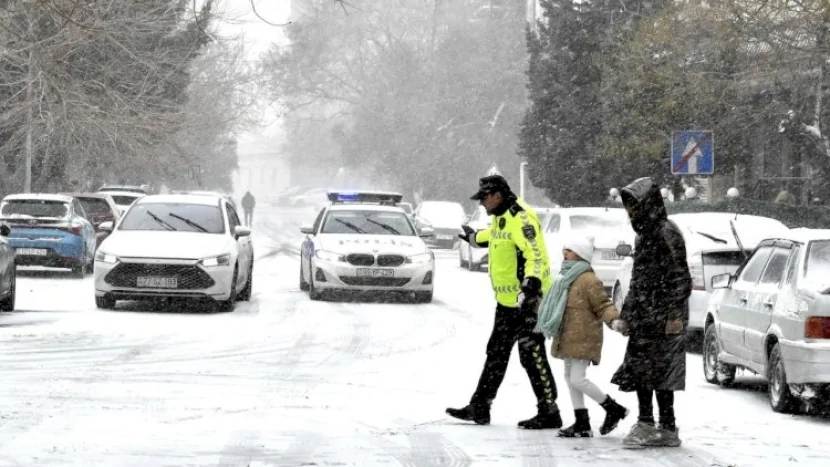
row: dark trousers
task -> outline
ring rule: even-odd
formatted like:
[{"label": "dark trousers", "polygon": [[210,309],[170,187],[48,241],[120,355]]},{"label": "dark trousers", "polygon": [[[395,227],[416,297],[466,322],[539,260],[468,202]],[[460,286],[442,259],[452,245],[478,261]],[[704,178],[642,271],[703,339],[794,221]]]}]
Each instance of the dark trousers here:
[{"label": "dark trousers", "polygon": [[674,410],[674,392],[669,390],[661,390],[653,391],[649,389],[638,389],[637,393],[639,405],[639,412],[638,421],[652,425],[655,423],[653,409],[653,399],[656,391],[656,397],[658,405],[659,417],[660,426],[667,429],[674,429],[676,425]]},{"label": "dark trousers", "polygon": [[245,225],[247,226],[251,226],[252,224],[253,213],[253,209],[245,209]]},{"label": "dark trousers", "polygon": [[526,371],[537,400],[537,405],[540,410],[552,407],[557,397],[557,391],[545,350],[543,335],[533,332],[537,319],[535,312],[523,312],[516,308],[510,308],[498,305],[496,310],[494,327],[487,345],[487,358],[475,392],[471,400],[472,404],[490,404],[495,398],[505,375],[513,346],[518,342],[520,362]]}]

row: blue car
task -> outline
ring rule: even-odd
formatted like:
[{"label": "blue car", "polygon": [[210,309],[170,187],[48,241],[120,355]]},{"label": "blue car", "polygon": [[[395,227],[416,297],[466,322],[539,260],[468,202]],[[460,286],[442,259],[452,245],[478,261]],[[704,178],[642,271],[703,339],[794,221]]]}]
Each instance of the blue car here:
[{"label": "blue car", "polygon": [[92,271],[97,240],[93,225],[88,220],[82,206],[78,200],[71,196],[52,194],[16,194],[5,197],[0,204],[0,218],[12,229],[7,239],[9,244],[15,251],[15,264],[22,266],[39,266],[71,269],[76,275],[83,277],[85,273]]}]

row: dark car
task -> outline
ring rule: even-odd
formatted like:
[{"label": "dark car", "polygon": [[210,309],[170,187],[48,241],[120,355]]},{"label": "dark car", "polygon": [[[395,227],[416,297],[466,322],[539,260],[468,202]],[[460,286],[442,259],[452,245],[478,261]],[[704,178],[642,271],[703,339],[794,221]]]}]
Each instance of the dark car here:
[{"label": "dark car", "polygon": [[109,236],[110,232],[101,229],[100,225],[105,222],[111,222],[115,225],[120,217],[120,211],[111,195],[104,193],[67,193],[66,196],[71,196],[79,200],[85,211],[87,219],[93,225],[96,235],[96,248]]}]

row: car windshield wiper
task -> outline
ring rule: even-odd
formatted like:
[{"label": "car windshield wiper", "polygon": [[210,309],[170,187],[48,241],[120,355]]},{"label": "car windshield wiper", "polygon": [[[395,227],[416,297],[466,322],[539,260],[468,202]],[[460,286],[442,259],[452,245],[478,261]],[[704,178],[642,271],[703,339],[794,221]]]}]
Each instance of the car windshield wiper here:
[{"label": "car windshield wiper", "polygon": [[171,212],[172,213],[168,213],[169,216],[175,218],[184,222],[188,225],[202,232],[206,233],[210,232],[206,228],[195,222],[189,219],[179,215]]},{"label": "car windshield wiper", "polygon": [[695,233],[699,235],[703,236],[709,239],[718,243],[725,244],[729,243],[725,240],[706,233],[696,231]]},{"label": "car windshield wiper", "polygon": [[160,225],[166,229],[172,231],[177,231],[177,229],[173,226],[163,220],[158,216],[157,215],[150,211],[145,211],[147,214],[149,216]]},{"label": "car windshield wiper", "polygon": [[401,235],[399,231],[393,227],[389,225],[372,219],[366,218],[366,221],[379,226],[384,229],[396,235]]},{"label": "car windshield wiper", "polygon": [[337,218],[333,219],[342,224],[359,233],[366,233],[366,231],[355,225],[347,221]]}]

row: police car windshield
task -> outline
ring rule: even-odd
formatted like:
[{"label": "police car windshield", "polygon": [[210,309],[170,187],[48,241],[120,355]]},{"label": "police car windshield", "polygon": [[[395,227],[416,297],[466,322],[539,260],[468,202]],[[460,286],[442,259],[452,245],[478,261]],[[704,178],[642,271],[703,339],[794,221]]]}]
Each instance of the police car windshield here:
[{"label": "police car windshield", "polygon": [[391,212],[360,210],[337,210],[329,212],[320,232],[324,234],[352,234],[385,235],[415,236],[415,233],[405,214],[401,212]]}]

